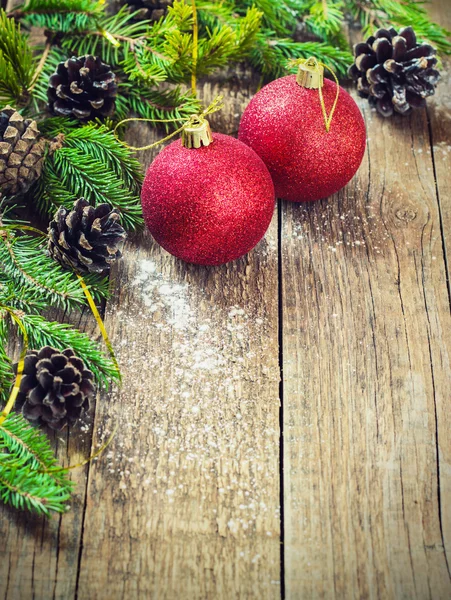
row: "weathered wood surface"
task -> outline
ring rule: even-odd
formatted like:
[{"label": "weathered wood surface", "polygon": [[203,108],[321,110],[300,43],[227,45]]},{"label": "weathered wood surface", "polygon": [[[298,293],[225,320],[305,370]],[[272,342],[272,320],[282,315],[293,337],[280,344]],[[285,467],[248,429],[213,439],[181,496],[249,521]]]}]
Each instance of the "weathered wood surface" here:
[{"label": "weathered wood surface", "polygon": [[[451,327],[446,268],[449,260],[446,244],[451,228],[449,194],[450,168],[449,145],[451,140],[448,81],[428,108],[405,119],[382,120],[360,100],[368,129],[368,149],[358,176],[334,198],[308,207],[285,205],[282,212],[283,413],[285,598],[451,598],[451,419],[449,415]],[[446,1],[434,16],[443,23]]]},{"label": "weathered wood surface", "polygon": [[[112,275],[112,298],[106,306],[105,321],[122,365],[124,386],[100,397],[89,421],[82,427],[55,437],[61,461],[74,464],[103,441],[117,421],[121,427],[104,458],[72,473],[78,484],[69,514],[48,521],[0,508],[0,598],[11,600],[156,598],[160,599],[311,598],[445,599],[451,597],[451,419],[449,409],[451,323],[447,276],[451,229],[450,178],[450,81],[445,79],[428,108],[406,119],[381,120],[359,100],[368,128],[368,150],[358,176],[334,198],[306,207],[282,202],[265,239],[249,256],[234,264],[212,269],[184,265],[157,247],[147,234],[130,241],[124,258]],[[212,119],[215,129],[232,134],[257,83],[245,77],[238,81],[204,84],[201,91],[206,103],[219,91],[226,93],[226,109]],[[447,0],[434,0],[433,15],[444,25],[451,26]],[[130,135],[134,143],[149,143],[150,129],[135,126]],[[80,327],[97,335],[92,319],[84,316]],[[142,153],[142,164],[148,165],[155,153]],[[279,391],[280,365],[284,371]]]},{"label": "weathered wood surface", "polygon": [[[78,588],[78,598],[105,597],[105,585],[108,581],[108,597],[165,598],[273,598],[279,595],[280,530],[278,448],[279,441],[277,271],[277,218],[258,250],[234,264],[214,269],[188,266],[165,253],[146,235],[131,245],[114,278],[112,301],[108,304],[105,322],[112,336],[124,374],[123,387],[98,404],[96,417],[99,427],[119,421],[121,425],[108,454],[90,473]],[[249,96],[242,88],[229,103],[221,129],[228,129],[227,120],[241,111]],[[207,105],[219,90],[204,86],[204,97]],[[146,142],[148,130],[139,136],[138,145]],[[147,154],[142,160],[148,165],[153,155]],[[237,129],[236,115],[230,124]]]}]

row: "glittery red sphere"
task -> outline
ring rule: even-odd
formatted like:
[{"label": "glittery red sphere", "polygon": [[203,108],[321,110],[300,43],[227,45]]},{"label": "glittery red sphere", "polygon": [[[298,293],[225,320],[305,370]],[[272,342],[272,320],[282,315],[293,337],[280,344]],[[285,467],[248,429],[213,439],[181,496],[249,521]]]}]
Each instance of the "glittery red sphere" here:
[{"label": "glittery red sphere", "polygon": [[188,262],[207,265],[219,265],[236,259],[250,251],[264,235],[271,221],[275,202],[274,187],[267,168],[255,152],[237,139],[213,132],[213,142],[208,146],[190,150],[182,146],[181,140],[177,140],[162,150],[147,171],[142,190],[142,204],[145,221],[150,231],[158,243],[170,253]]},{"label": "glittery red sphere", "polygon": [[[239,130],[239,139],[254,149],[264,161],[273,179],[277,197],[297,202],[311,201],[330,196],[346,185],[356,172],[363,158],[366,141],[365,125],[358,106],[348,93],[341,88],[329,132],[325,128],[318,90],[301,87],[296,81],[296,76],[292,75],[275,80],[261,89],[254,97],[243,114]],[[324,79],[323,95],[328,115],[336,94],[336,84],[330,80]]]}]

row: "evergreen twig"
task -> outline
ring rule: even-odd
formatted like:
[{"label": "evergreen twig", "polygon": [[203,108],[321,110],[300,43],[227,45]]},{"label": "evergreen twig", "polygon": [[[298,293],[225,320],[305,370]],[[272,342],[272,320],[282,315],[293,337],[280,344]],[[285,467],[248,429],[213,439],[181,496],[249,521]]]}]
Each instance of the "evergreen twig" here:
[{"label": "evergreen twig", "polygon": [[10,413],[0,425],[0,499],[5,503],[19,509],[24,509],[41,514],[48,515],[52,512],[61,513],[67,511],[67,502],[70,497],[73,486],[64,470],[50,471],[58,465],[47,437],[29,424],[21,415]]},{"label": "evergreen twig", "polygon": [[9,103],[13,104],[22,105],[28,101],[29,97],[29,88],[33,75],[35,62],[32,51],[28,43],[28,37],[21,32],[20,24],[16,23],[13,19],[9,19],[4,11],[0,9],[0,103],[5,104]]}]

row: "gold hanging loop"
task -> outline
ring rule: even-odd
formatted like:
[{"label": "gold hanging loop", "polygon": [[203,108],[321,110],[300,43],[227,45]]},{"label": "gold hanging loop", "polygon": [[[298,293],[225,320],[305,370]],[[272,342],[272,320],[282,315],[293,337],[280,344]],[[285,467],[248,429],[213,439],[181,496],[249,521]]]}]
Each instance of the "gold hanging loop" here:
[{"label": "gold hanging loop", "polygon": [[186,122],[173,132],[166,136],[162,139],[148,145],[140,147],[132,146],[118,137],[117,131],[119,127],[128,122],[142,122],[165,123],[179,122],[179,119],[162,119],[140,118],[128,118],[117,123],[113,131],[114,136],[119,143],[131,150],[138,151],[149,150],[169,140],[186,129],[194,127],[201,122],[206,120],[203,118],[222,109],[224,105],[222,95],[218,95],[207,108],[203,110],[200,114],[190,116]]},{"label": "gold hanging loop", "polygon": [[[296,76],[296,80],[299,85],[308,89],[318,89],[321,108],[324,120],[326,132],[329,132],[332,120],[337,104],[339,96],[340,88],[338,79],[333,70],[323,63],[319,61],[314,57],[310,57],[306,59],[297,59],[289,64],[298,66],[298,71]],[[324,69],[327,69],[332,75],[336,84],[336,95],[331,109],[328,116],[326,108],[322,89],[324,84]]]}]

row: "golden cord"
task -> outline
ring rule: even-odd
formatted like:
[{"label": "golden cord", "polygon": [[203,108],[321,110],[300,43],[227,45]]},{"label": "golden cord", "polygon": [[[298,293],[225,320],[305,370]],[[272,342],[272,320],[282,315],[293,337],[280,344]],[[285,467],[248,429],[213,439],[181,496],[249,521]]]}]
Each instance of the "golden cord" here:
[{"label": "golden cord", "polygon": [[322,77],[323,69],[327,69],[332,75],[336,84],[336,95],[331,109],[328,116],[322,90],[322,85],[318,87],[321,108],[325,124],[326,132],[329,132],[332,120],[338,101],[340,89],[338,78],[332,69],[325,64],[319,61],[314,57],[310,57],[307,59],[298,59],[290,62],[290,65],[296,66],[303,65],[307,66],[312,72],[316,72]]},{"label": "golden cord", "polygon": [[109,337],[102,319],[99,313],[93,298],[83,278],[80,274],[76,273],[82,288],[92,312],[101,332],[103,338],[111,357],[113,363],[116,369],[118,376],[120,382],[122,379],[120,369],[111,343]]},{"label": "golden cord", "polygon": [[25,357],[28,349],[28,335],[24,325],[15,312],[9,307],[0,304],[0,310],[5,310],[10,314],[11,318],[15,321],[22,333],[24,342],[23,343],[23,347],[18,361],[16,377],[10,396],[3,410],[0,414],[0,425],[3,423],[11,411],[14,405],[20,390],[20,386],[24,368]]},{"label": "golden cord", "polygon": [[197,115],[193,115],[181,126],[173,132],[162,139],[155,142],[149,145],[140,147],[132,146],[118,137],[117,133],[117,129],[124,124],[128,122],[138,122],[171,123],[179,121],[179,119],[162,119],[140,118],[128,118],[121,121],[114,128],[113,133],[117,141],[131,150],[138,151],[149,150],[169,140],[187,128],[200,123],[203,121],[204,117],[220,110],[223,108],[223,95],[218,95],[207,108]]},{"label": "golden cord", "polygon": [[196,4],[195,0],[192,0],[193,20],[193,49],[192,56],[193,64],[192,69],[191,82],[192,92],[195,97],[197,97],[196,80],[196,76],[198,56],[198,21]]},{"label": "golden cord", "polygon": [[73,469],[79,468],[87,464],[102,454],[107,447],[109,446],[117,431],[118,427],[118,422],[114,428],[111,434],[106,441],[102,444],[100,448],[86,459],[74,465],[66,467],[57,467],[43,470],[39,470],[39,472],[44,473],[50,473],[50,474],[62,472],[66,472]]}]

